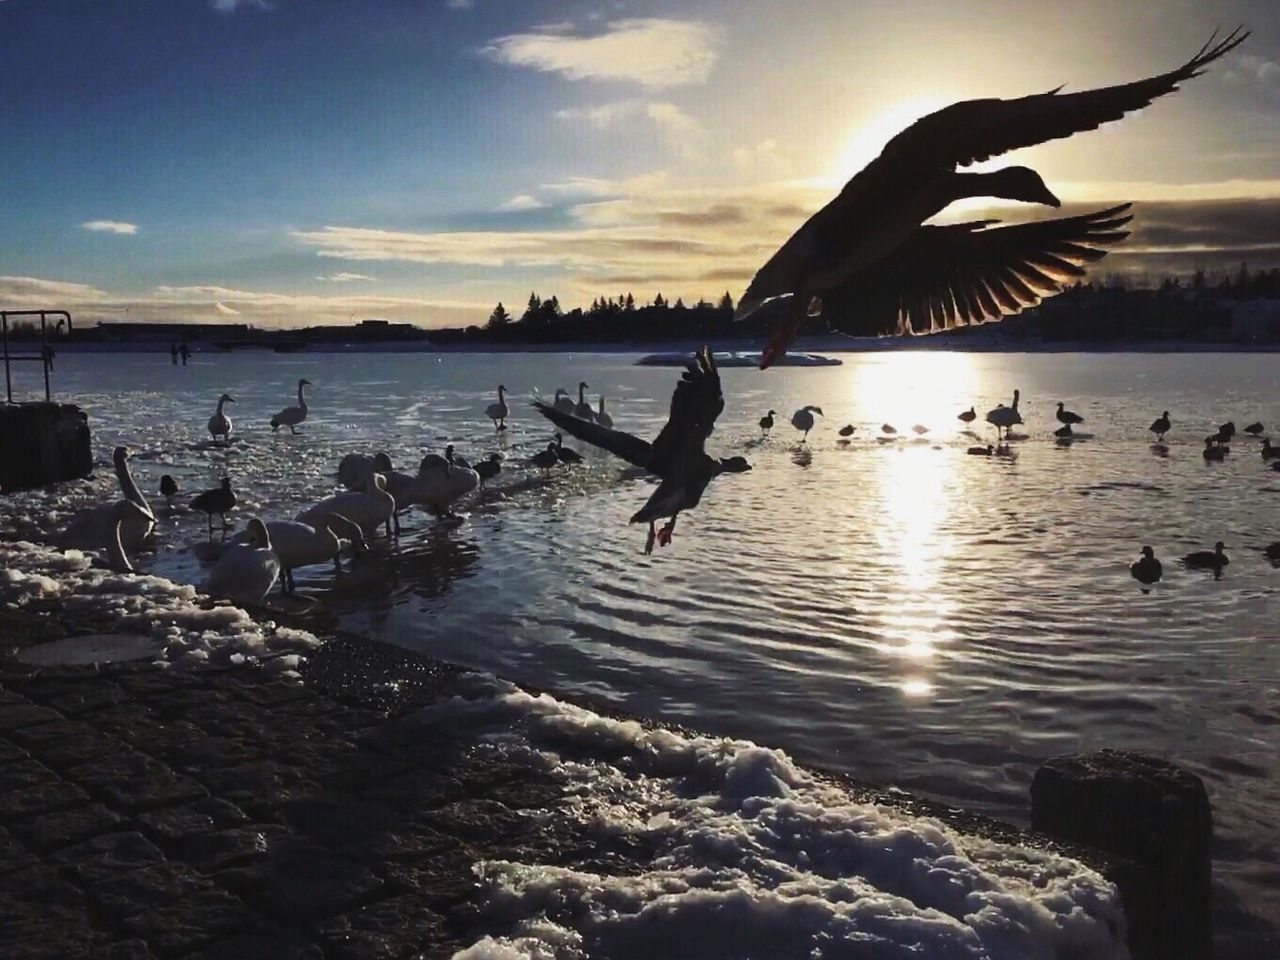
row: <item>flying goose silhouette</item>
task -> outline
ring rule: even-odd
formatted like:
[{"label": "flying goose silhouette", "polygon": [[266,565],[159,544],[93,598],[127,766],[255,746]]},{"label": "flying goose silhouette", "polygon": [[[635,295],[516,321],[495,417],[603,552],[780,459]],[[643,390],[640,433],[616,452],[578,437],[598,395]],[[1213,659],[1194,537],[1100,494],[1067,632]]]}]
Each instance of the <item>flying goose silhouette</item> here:
[{"label": "flying goose silhouette", "polygon": [[1150,104],[1243,42],[1250,34],[1238,28],[1216,44],[1217,32],[1188,62],[1164,74],[1125,84],[1066,94],[1059,89],[1014,99],[990,98],[958,102],[920,119],[890,140],[879,156],[847,183],[838,196],[807,220],[758,271],[737,305],[736,320],[757,314],[774,331],[759,363],[763,370],[783,355],[807,316],[822,315],[833,329],[855,335],[926,333],[1001,319],[1054,294],[1084,273],[1083,264],[1103,258],[1106,247],[1125,239],[1129,203],[1069,218],[995,227],[993,219],[939,226],[922,224],[955,201],[972,197],[994,197],[1059,207],[1060,202],[1035,171],[1018,165],[982,174],[956,170],[1010,151],[1091,130]]},{"label": "flying goose silhouette", "polygon": [[[644,553],[651,553],[656,541],[664,546],[670,542],[679,512],[696,507],[711,480],[726,472],[738,473],[750,470],[750,465],[741,455],[717,460],[706,453],[705,444],[724,405],[719,375],[708,349],[704,346],[696,354],[673,393],[668,421],[652,444],[627,433],[564,414],[552,406],[535,400],[534,406],[558,427],[586,442],[606,450],[659,477],[661,482],[644,507],[631,517],[631,522],[647,522],[650,526]],[[655,520],[670,517],[670,522],[659,531],[655,530]]]}]

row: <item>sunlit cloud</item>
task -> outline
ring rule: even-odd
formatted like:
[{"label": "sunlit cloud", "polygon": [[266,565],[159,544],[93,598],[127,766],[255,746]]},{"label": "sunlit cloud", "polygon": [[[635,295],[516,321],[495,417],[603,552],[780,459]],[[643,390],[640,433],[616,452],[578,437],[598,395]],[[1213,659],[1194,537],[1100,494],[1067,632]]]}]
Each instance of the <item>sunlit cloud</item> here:
[{"label": "sunlit cloud", "polygon": [[547,205],[530,194],[519,194],[498,205],[495,210],[499,212],[520,212],[534,210],[543,208]]},{"label": "sunlit cloud", "polygon": [[317,276],[317,280],[336,283],[369,282],[375,282],[377,278],[365,274],[350,272],[339,272],[334,274]]},{"label": "sunlit cloud", "polygon": [[446,0],[445,4],[446,8],[455,11],[474,9],[474,0]]},{"label": "sunlit cloud", "polygon": [[196,318],[285,326],[341,324],[377,317],[429,326],[469,323],[485,316],[492,305],[470,300],[427,299],[370,295],[326,296],[241,290],[214,285],[182,286],[158,286],[141,293],[113,293],[88,284],[34,277],[0,276],[0,300],[14,309],[41,309],[53,302],[73,313],[77,325],[101,320],[114,321],[168,322]]},{"label": "sunlit cloud", "polygon": [[103,232],[121,235],[135,235],[138,230],[137,224],[121,221],[102,219],[88,221],[79,225],[82,229],[93,232]]},{"label": "sunlit cloud", "polygon": [[573,80],[593,79],[629,82],[655,88],[704,83],[718,60],[723,38],[720,28],[699,21],[653,18],[636,18],[609,22],[601,33],[588,36],[559,32],[537,31],[498,37],[482,50],[501,63],[559,74]]},{"label": "sunlit cloud", "polygon": [[650,138],[649,130],[655,128],[662,139],[674,153],[687,159],[698,159],[705,155],[705,133],[700,123],[676,104],[668,102],[652,102],[635,99],[593,106],[565,108],[556,111],[555,116],[563,121],[585,125],[596,130],[612,130]]}]

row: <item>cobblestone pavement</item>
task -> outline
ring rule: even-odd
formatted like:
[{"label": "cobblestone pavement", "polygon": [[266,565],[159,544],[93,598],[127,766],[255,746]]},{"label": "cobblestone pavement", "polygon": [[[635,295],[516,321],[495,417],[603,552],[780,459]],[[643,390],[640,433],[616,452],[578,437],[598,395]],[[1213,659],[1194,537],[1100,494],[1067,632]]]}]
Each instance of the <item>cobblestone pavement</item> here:
[{"label": "cobblestone pavement", "polygon": [[[6,960],[275,958],[385,958],[446,956],[479,938],[471,865],[482,857],[568,863],[591,855],[557,834],[551,808],[560,793],[544,773],[479,757],[462,742],[396,721],[409,706],[379,705],[270,676],[255,667],[180,675],[143,666],[102,671],[0,672],[0,956]],[[438,676],[436,695],[451,681]]]}]

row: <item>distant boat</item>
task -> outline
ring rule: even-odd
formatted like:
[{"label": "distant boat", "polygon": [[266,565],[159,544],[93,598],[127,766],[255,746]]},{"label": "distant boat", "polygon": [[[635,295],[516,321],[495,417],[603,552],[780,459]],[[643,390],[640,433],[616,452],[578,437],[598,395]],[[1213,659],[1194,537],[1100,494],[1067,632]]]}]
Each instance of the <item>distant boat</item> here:
[{"label": "distant boat", "polygon": [[[758,367],[761,359],[761,353],[757,351],[727,351],[713,353],[714,364],[718,367]],[[658,366],[684,366],[694,361],[694,351],[680,351],[650,354],[643,357],[636,361],[637,365]],[[774,365],[785,366],[829,366],[842,365],[842,360],[815,354],[789,353],[777,361]]]}]

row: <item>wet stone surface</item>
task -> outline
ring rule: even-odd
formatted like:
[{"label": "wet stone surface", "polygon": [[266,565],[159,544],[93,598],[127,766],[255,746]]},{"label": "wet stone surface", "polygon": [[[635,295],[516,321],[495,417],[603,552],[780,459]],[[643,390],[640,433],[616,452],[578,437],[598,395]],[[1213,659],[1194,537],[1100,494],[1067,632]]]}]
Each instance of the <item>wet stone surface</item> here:
[{"label": "wet stone surface", "polygon": [[429,665],[417,667],[399,698],[367,697],[344,681],[326,685],[325,672],[341,678],[339,665],[323,666],[307,686],[252,668],[178,675],[145,667],[26,669],[0,663],[0,942],[5,960],[108,958],[115,960],[446,957],[483,935],[470,904],[477,859],[515,859],[530,851],[556,861],[553,812],[560,790],[542,771],[505,764],[497,768],[473,753],[469,744],[433,738],[428,745],[403,736],[396,721],[423,703],[449,693],[454,673]]}]

